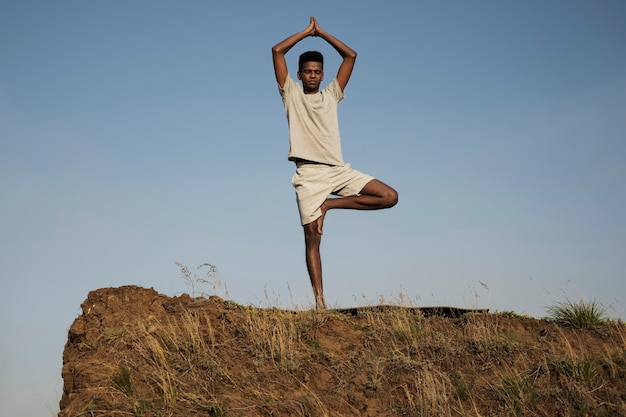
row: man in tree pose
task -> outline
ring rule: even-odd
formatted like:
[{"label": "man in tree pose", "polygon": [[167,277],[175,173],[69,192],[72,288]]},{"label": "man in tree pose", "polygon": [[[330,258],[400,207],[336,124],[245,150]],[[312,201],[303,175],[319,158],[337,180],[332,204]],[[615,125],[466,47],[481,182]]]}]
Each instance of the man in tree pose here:
[{"label": "man in tree pose", "polygon": [[[304,231],[307,267],[313,289],[317,309],[327,309],[323,293],[320,245],[326,211],[333,209],[375,210],[393,207],[398,201],[397,191],[376,179],[353,169],[343,161],[338,124],[337,103],[344,98],[344,90],[351,76],[357,53],[341,41],[320,28],[315,18],[311,17],[307,28],[287,38],[272,48],[274,71],[288,119],[290,138],[289,160],[296,163],[296,171],[291,180],[296,192],[299,211]],[[285,55],[296,43],[309,36],[320,37],[331,45],[343,59],[336,76],[328,86],[320,91],[320,85],[324,77],[322,54],[316,51],[305,52],[300,56],[297,77],[301,82],[301,86],[289,76]]]}]

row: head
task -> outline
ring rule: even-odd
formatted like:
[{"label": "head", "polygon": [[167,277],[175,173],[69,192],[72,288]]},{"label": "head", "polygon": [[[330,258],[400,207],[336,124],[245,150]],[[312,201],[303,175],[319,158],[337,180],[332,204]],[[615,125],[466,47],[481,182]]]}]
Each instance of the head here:
[{"label": "head", "polygon": [[323,56],[320,52],[314,51],[308,51],[300,55],[298,71],[297,75],[299,80],[301,80],[305,93],[313,93],[317,92],[324,77],[323,66]]}]

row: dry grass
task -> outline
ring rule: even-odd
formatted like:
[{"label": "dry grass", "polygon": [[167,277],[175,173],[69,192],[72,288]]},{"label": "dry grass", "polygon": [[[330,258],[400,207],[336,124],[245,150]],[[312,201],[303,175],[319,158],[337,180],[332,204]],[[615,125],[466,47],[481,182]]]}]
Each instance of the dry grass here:
[{"label": "dry grass", "polygon": [[425,317],[416,309],[399,306],[364,309],[354,316],[337,312],[293,311],[244,307],[215,297],[195,299],[188,296],[170,298],[136,287],[93,291],[83,305],[83,313],[72,326],[64,356],[64,393],[60,416],[416,416],[626,416],[626,330],[621,323],[607,322],[594,329],[571,329],[547,320],[513,318],[497,314],[467,314],[459,318]]}]

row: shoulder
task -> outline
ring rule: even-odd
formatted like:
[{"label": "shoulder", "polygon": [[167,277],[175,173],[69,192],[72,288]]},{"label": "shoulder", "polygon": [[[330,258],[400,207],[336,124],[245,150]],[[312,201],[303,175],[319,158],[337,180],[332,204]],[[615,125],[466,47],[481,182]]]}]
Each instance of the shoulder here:
[{"label": "shoulder", "polygon": [[287,75],[285,82],[283,86],[278,85],[279,91],[283,94],[296,90],[297,90],[298,86],[298,85],[293,78],[289,75]]},{"label": "shoulder", "polygon": [[339,101],[344,98],[344,93],[340,86],[338,81],[337,78],[336,78],[331,81],[331,83],[326,86],[323,91],[328,94],[329,94],[334,97]]}]

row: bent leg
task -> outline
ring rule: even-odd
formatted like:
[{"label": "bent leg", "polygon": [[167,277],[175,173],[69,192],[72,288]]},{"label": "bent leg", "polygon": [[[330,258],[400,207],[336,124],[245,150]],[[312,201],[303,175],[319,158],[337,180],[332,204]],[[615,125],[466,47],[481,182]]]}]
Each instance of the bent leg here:
[{"label": "bent leg", "polygon": [[324,218],[327,211],[331,209],[345,209],[368,210],[374,210],[390,208],[396,205],[398,201],[398,194],[396,190],[378,180],[373,179],[365,185],[358,195],[336,198],[330,198],[326,199],[320,208],[322,213],[320,217],[313,223],[316,223],[318,232],[321,235],[323,231]]},{"label": "bent leg", "polygon": [[322,310],[327,309],[323,294],[322,269],[320,251],[321,235],[318,231],[319,219],[303,226],[305,238],[305,246],[306,264],[314,294],[317,309]]},{"label": "bent leg", "polygon": [[369,181],[359,193],[359,195],[340,198],[342,201],[337,208],[346,208],[366,210],[373,210],[390,208],[396,205],[398,201],[398,195],[397,191],[384,183],[374,178],[373,180]]}]

